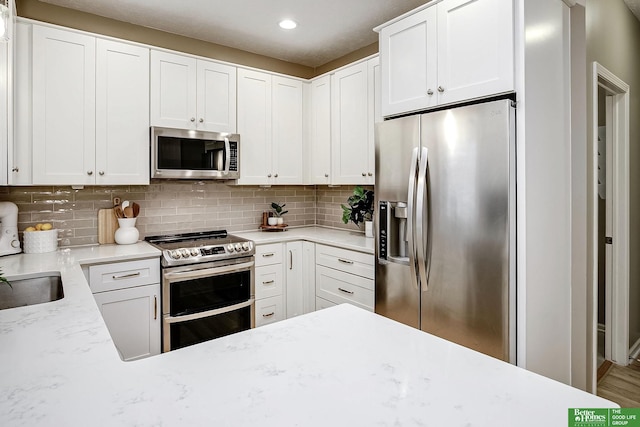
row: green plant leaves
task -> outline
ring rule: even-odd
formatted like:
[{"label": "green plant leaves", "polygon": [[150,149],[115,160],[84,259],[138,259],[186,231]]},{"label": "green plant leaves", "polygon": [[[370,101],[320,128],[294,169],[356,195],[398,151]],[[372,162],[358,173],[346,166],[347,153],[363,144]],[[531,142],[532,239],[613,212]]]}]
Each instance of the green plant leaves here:
[{"label": "green plant leaves", "polygon": [[371,220],[373,214],[374,192],[371,190],[365,190],[360,186],[356,186],[353,191],[353,195],[348,197],[347,202],[349,206],[341,205],[343,210],[342,221],[346,224],[350,221],[356,225],[367,220]]}]

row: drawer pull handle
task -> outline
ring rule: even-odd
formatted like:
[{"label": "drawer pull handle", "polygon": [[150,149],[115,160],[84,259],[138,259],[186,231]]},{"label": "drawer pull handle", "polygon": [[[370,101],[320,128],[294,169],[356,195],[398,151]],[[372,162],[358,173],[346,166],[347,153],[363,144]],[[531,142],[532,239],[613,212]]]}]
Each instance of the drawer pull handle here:
[{"label": "drawer pull handle", "polygon": [[157,301],[157,297],[158,296],[154,295],[154,320],[157,320],[157,307],[158,309]]},{"label": "drawer pull handle", "polygon": [[270,312],[272,313],[264,314],[263,315],[264,319],[265,318],[273,316],[276,313],[274,312]]},{"label": "drawer pull handle", "polygon": [[265,257],[270,257],[275,255],[275,253],[266,253],[261,256]]},{"label": "drawer pull handle", "polygon": [[113,275],[112,278],[114,280],[119,280],[131,278],[140,276],[140,272],[135,272],[137,273],[125,274],[127,275],[117,276]]},{"label": "drawer pull handle", "polygon": [[355,293],[352,291],[350,291],[339,287],[338,289],[343,292],[348,294],[352,295]]},{"label": "drawer pull handle", "polygon": [[272,284],[276,281],[272,280],[268,280],[270,281],[263,281],[262,284],[265,285]]},{"label": "drawer pull handle", "polygon": [[341,259],[339,257],[338,261],[342,263],[348,264],[352,264],[354,263],[353,261]]}]

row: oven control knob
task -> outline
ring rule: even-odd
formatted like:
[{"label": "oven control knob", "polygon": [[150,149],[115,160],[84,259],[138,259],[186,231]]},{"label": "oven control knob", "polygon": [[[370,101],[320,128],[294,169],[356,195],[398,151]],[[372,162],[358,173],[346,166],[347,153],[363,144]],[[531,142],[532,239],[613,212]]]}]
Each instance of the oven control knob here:
[{"label": "oven control knob", "polygon": [[190,253],[188,249],[181,249],[180,251],[183,258],[188,258],[190,255]]},{"label": "oven control knob", "polygon": [[227,245],[227,249],[229,252],[233,252],[234,250],[235,249],[233,244],[229,244]]},{"label": "oven control knob", "polygon": [[199,249],[195,248],[192,248],[190,251],[191,256],[195,257],[196,256],[200,255],[200,253]]},{"label": "oven control knob", "polygon": [[242,245],[240,243],[236,243],[235,246],[235,251],[237,252],[241,252],[242,250]]},{"label": "oven control knob", "polygon": [[173,259],[179,259],[181,256],[179,252],[174,250],[173,250],[169,252],[169,256]]},{"label": "oven control knob", "polygon": [[250,250],[250,246],[248,242],[244,242],[242,245],[243,252],[244,251],[248,251]]}]

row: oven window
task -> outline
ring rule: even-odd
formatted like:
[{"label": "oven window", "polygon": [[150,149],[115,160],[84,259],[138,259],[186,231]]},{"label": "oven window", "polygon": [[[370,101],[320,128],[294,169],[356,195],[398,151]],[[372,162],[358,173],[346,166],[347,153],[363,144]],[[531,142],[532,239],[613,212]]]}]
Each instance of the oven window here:
[{"label": "oven window", "polygon": [[224,141],[216,141],[186,138],[162,136],[158,136],[157,140],[158,162],[157,168],[162,169],[171,169],[178,170],[182,169],[193,170],[223,170],[225,163],[225,148]]},{"label": "oven window", "polygon": [[204,277],[186,281],[170,283],[170,315],[174,317],[211,310],[247,301],[251,298],[251,274],[249,270],[240,272],[228,273],[223,275]]},{"label": "oven window", "polygon": [[174,323],[170,324],[170,330],[171,350],[173,350],[246,330],[251,329],[251,306],[217,315],[189,321]]}]

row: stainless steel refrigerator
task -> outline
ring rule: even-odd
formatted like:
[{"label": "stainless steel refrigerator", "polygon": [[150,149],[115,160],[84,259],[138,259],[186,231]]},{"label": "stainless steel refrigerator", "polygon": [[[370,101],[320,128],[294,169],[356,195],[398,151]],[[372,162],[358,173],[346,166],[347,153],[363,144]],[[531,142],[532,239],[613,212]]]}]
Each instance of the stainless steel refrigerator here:
[{"label": "stainless steel refrigerator", "polygon": [[515,171],[515,109],[508,98],[389,120],[378,124],[376,128],[376,265],[375,312],[435,335],[515,364],[515,226],[516,178]]}]

